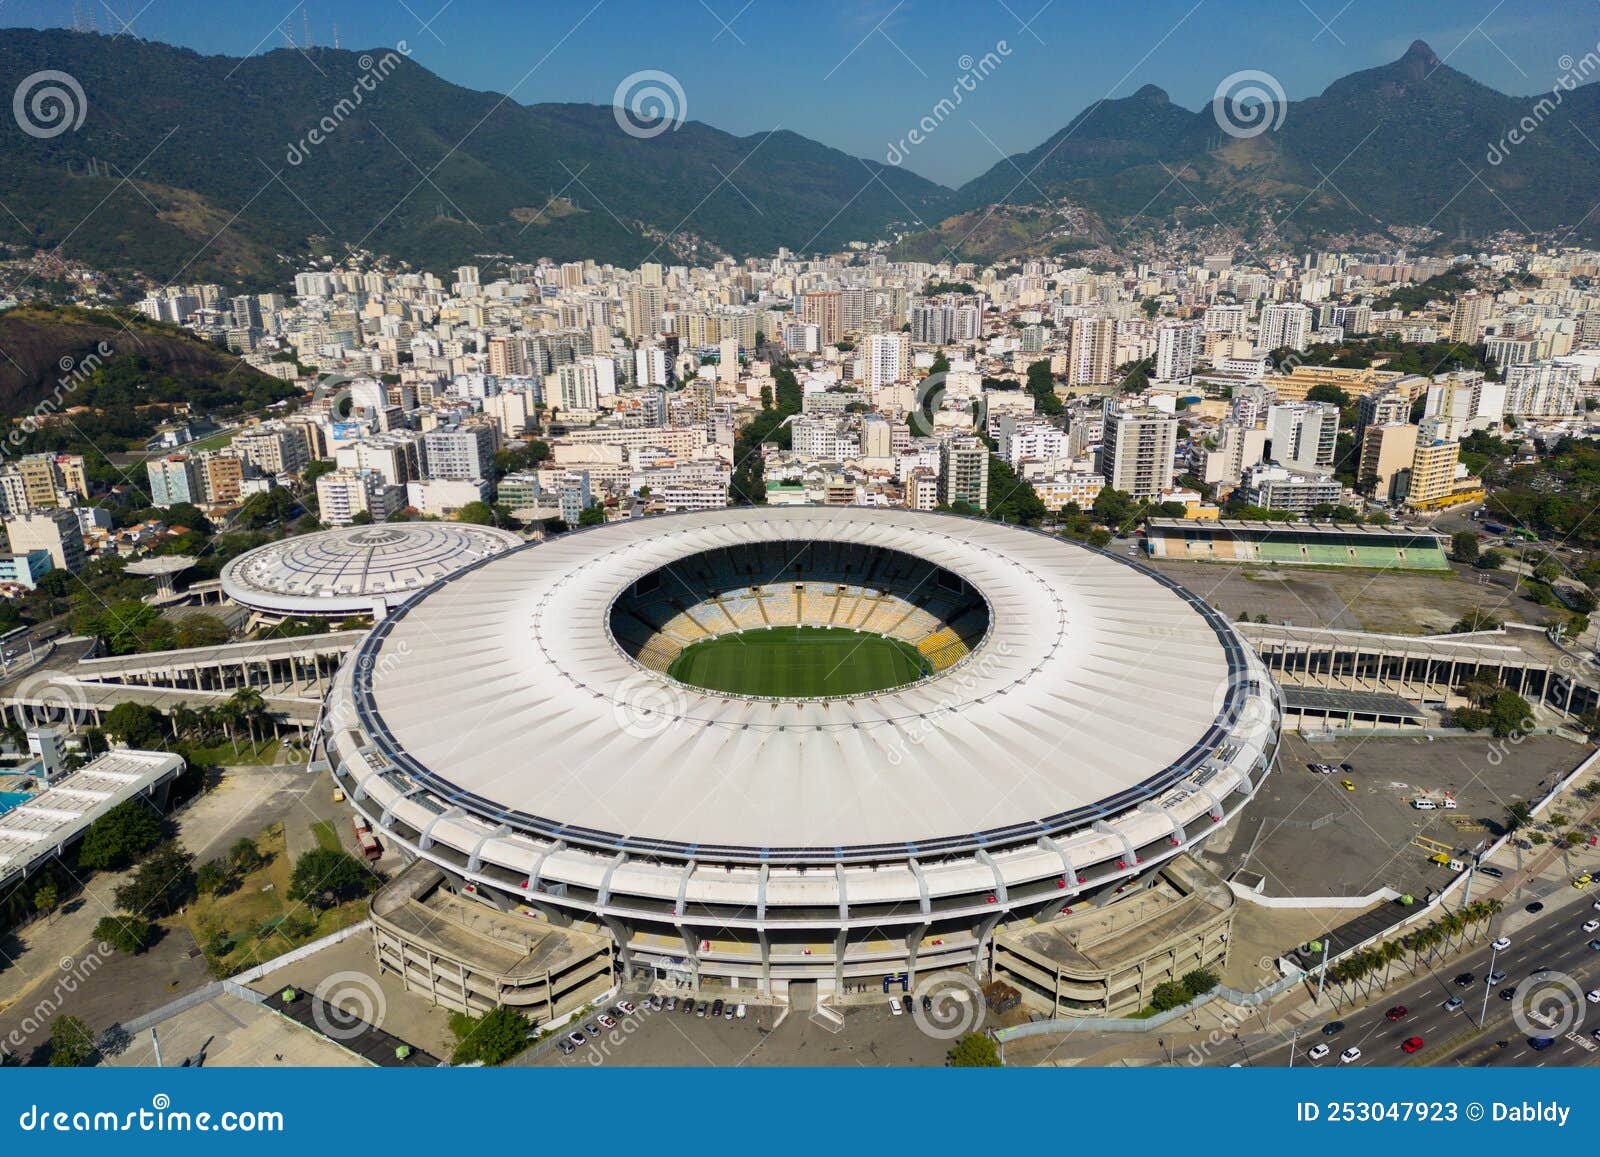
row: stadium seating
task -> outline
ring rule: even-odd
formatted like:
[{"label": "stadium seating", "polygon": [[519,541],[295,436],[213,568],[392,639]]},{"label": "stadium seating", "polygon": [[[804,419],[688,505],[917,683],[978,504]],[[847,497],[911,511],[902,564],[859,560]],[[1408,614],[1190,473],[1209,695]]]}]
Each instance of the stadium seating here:
[{"label": "stadium seating", "polygon": [[647,668],[666,672],[687,646],[726,634],[777,627],[804,626],[852,629],[892,637],[914,646],[935,672],[951,667],[981,641],[988,624],[987,607],[964,582],[926,561],[891,550],[866,550],[846,542],[769,542],[709,551],[676,564],[670,581],[640,582],[637,589],[619,598],[612,609],[612,636]]}]

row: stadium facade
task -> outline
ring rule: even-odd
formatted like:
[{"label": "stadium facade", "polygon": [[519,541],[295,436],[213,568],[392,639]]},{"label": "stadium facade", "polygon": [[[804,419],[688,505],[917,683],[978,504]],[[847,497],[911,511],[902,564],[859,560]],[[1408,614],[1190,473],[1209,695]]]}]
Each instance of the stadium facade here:
[{"label": "stadium facade", "polygon": [[[1274,763],[1281,714],[1274,682],[1230,624],[1198,598],[1138,563],[1040,533],[952,515],[842,508],[755,508],[626,521],[487,558],[445,578],[382,620],[340,670],[320,725],[328,758],[350,801],[384,839],[454,892],[535,927],[598,937],[626,975],[786,994],[794,982],[815,982],[820,992],[953,967],[986,974],[999,933],[1040,925],[1159,878],[1250,801]],[[900,684],[865,693],[789,697],[702,690],[667,674],[687,646],[773,627],[847,630],[903,642],[925,661]],[[436,972],[431,945],[415,959]]]}]

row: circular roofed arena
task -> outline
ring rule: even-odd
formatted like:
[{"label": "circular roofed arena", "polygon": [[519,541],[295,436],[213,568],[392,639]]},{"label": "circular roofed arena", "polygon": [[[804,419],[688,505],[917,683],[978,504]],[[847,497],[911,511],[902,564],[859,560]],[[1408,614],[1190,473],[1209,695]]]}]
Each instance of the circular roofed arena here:
[{"label": "circular roofed arena", "polygon": [[812,507],[739,509],[627,521],[501,554],[456,572],[379,624],[341,669],[322,723],[330,759],[350,799],[389,842],[443,870],[461,889],[607,931],[627,961],[742,982],[881,974],[897,967],[972,967],[997,921],[1044,915],[1119,886],[1194,846],[1253,797],[1275,756],[1279,710],[1273,682],[1229,624],[1201,600],[1137,563],[1048,535],[981,520],[910,511]]},{"label": "circular roofed arena", "polygon": [[254,549],[225,564],[220,577],[224,593],[239,604],[267,613],[320,616],[346,616],[372,613],[376,608],[392,608],[442,578],[521,544],[523,540],[512,532],[490,527],[456,523],[396,523],[340,528],[295,537]]}]

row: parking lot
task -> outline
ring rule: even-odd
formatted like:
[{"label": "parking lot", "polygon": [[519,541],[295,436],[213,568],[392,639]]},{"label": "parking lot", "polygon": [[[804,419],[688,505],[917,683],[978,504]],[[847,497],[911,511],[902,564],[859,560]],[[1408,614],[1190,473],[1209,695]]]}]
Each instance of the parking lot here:
[{"label": "parking lot", "polygon": [[[1265,877],[1264,894],[1275,897],[1364,895],[1385,886],[1420,896],[1449,881],[1449,868],[1430,862],[1429,855],[1447,848],[1457,853],[1498,834],[1512,800],[1533,800],[1583,760],[1588,749],[1552,736],[1530,736],[1515,744],[1484,738],[1435,739],[1356,736],[1312,744],[1296,733],[1287,733],[1277,769],[1231,831],[1226,846],[1215,846],[1205,854],[1225,876],[1240,871]],[[1409,802],[1424,793],[1442,801],[1446,792],[1458,803],[1454,810],[1417,811]],[[1307,768],[1309,763],[1350,764],[1350,770],[1318,775]]]},{"label": "parking lot", "polygon": [[844,1026],[835,1032],[803,1010],[790,1010],[786,1017],[778,1007],[747,1004],[746,1018],[729,1020],[698,1016],[684,1011],[651,1010],[634,994],[635,1012],[624,1016],[613,1007],[607,1010],[616,1027],[601,1026],[595,1016],[584,1018],[601,1030],[597,1035],[574,1025],[587,1039],[568,1056],[554,1048],[530,1062],[536,1065],[569,1067],[632,1066],[736,1067],[741,1066],[917,1066],[942,1065],[952,1041],[925,1035],[912,1015],[893,1016],[885,1002],[844,1010]]}]

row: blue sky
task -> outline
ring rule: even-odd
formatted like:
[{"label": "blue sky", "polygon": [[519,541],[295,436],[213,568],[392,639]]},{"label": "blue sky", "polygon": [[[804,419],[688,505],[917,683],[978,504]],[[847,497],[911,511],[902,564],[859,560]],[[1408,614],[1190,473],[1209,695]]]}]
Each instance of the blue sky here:
[{"label": "blue sky", "polygon": [[[282,23],[300,40],[307,12],[314,43],[331,43],[334,24],[345,49],[407,42],[414,59],[454,83],[510,94],[517,100],[610,103],[622,79],[643,69],[669,72],[680,84],[688,117],[743,136],[779,126],[878,161],[957,84],[967,62],[993,52],[999,64],[904,162],[905,167],[948,185],[971,179],[1005,155],[1033,147],[1098,98],[1128,95],[1146,83],[1158,84],[1189,109],[1208,103],[1222,77],[1247,68],[1269,71],[1292,99],[1313,95],[1344,74],[1393,60],[1415,39],[1424,39],[1453,66],[1500,90],[1524,94],[1548,90],[1562,70],[1562,55],[1582,56],[1600,42],[1600,8],[1591,0],[1100,0],[876,0],[861,3],[779,0],[523,0],[263,0],[76,0],[104,32],[129,19],[136,34],[210,53],[242,55],[284,46]],[[72,0],[0,0],[0,25],[71,26]]]}]

